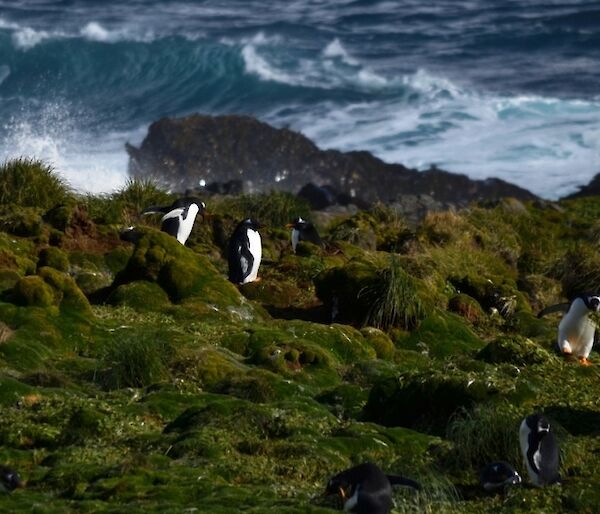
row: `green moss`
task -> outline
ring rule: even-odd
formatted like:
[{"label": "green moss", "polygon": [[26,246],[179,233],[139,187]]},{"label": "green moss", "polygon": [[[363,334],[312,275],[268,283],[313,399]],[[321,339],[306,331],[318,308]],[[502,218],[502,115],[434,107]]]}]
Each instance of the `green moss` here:
[{"label": "green moss", "polygon": [[69,272],[69,258],[63,251],[55,247],[46,247],[39,252],[38,259],[38,268],[47,266],[63,272]]},{"label": "green moss", "polygon": [[101,436],[105,424],[102,414],[97,411],[84,407],[80,407],[70,417],[62,432],[61,438],[65,445],[78,444],[87,444],[89,440]]},{"label": "green moss", "polygon": [[389,336],[384,332],[378,329],[371,327],[366,327],[361,329],[361,333],[365,338],[368,344],[372,346],[375,351],[378,358],[388,360],[392,359],[395,353],[395,347]]},{"label": "green moss", "polygon": [[114,305],[122,305],[127,306],[139,311],[160,311],[170,305],[169,297],[165,291],[156,283],[141,280],[119,286],[111,292],[107,300],[108,303]]},{"label": "green moss", "polygon": [[468,321],[475,324],[480,323],[485,319],[485,315],[478,301],[465,294],[458,294],[451,298],[448,305],[448,309],[456,313]]},{"label": "green moss", "polygon": [[46,283],[42,277],[36,275],[24,277],[15,284],[13,291],[15,302],[19,305],[28,306],[49,307],[55,304],[55,298],[53,289],[50,285]]},{"label": "green moss", "polygon": [[475,335],[464,319],[457,315],[452,313],[436,310],[421,323],[419,327],[408,336],[397,341],[398,346],[405,349],[415,350],[425,352],[432,357],[443,357],[453,355],[458,352],[469,353],[481,349],[485,343]]},{"label": "green moss", "polygon": [[439,369],[433,367],[427,370],[403,372],[400,376],[386,379],[377,384],[371,391],[364,412],[366,419],[389,426],[397,425],[429,431],[436,433],[442,433],[449,419],[459,409],[471,407],[476,404],[489,402],[504,398],[516,404],[530,398],[533,393],[531,386],[524,379],[516,381],[513,376],[498,372],[494,372],[489,368],[473,369],[466,371],[453,367]]},{"label": "green moss", "polygon": [[519,366],[528,366],[545,363],[550,359],[554,358],[548,351],[525,337],[515,335],[513,336],[505,336],[497,339],[485,346],[478,354],[478,358],[490,363],[510,363]]},{"label": "green moss", "polygon": [[194,298],[206,303],[224,307],[240,306],[243,302],[235,286],[224,278],[205,257],[196,254],[182,245],[174,238],[162,232],[147,229],[146,233],[139,239],[125,269],[118,273],[114,283],[114,287],[138,280],[155,282],[163,288],[173,302],[180,302],[185,299]]},{"label": "green moss", "polygon": [[42,232],[43,226],[43,222],[40,209],[32,207],[25,207],[13,204],[8,204],[0,209],[0,227],[7,232],[18,236],[27,237],[39,236]]},{"label": "green moss", "polygon": [[48,267],[43,267],[38,270],[38,274],[46,283],[52,287],[55,299],[55,303],[59,304],[61,311],[69,313],[78,313],[87,316],[92,316],[90,304],[85,296],[71,277],[52,268]]}]

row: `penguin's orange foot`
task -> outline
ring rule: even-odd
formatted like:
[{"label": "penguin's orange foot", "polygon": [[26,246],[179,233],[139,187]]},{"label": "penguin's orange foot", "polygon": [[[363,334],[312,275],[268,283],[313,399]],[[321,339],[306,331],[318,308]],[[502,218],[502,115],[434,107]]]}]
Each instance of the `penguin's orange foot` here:
[{"label": "penguin's orange foot", "polygon": [[581,357],[579,358],[581,365],[586,366],[590,366],[593,364],[588,359],[584,357]]},{"label": "penguin's orange foot", "polygon": [[253,281],[255,282],[259,282],[263,279],[260,277],[255,277],[257,278]]},{"label": "penguin's orange foot", "polygon": [[562,351],[563,355],[572,355],[572,350],[568,349],[563,349]]}]

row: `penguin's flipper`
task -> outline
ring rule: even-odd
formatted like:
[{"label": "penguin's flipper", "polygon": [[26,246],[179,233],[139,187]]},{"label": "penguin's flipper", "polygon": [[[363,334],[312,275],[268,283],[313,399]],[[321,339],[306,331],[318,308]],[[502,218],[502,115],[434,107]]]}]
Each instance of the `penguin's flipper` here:
[{"label": "penguin's flipper", "polygon": [[551,306],[550,306],[544,309],[538,313],[537,317],[540,318],[548,314],[554,313],[557,312],[564,312],[568,311],[570,304],[568,303],[561,303]]},{"label": "penguin's flipper", "polygon": [[240,251],[242,259],[241,258],[242,264],[242,269],[243,279],[245,279],[251,272],[253,268],[254,260],[254,256],[250,250],[248,245],[242,245]]},{"label": "penguin's flipper", "polygon": [[171,210],[171,206],[152,206],[145,209],[141,212],[142,215],[153,214],[153,213],[166,214]]},{"label": "penguin's flipper", "polygon": [[416,490],[421,490],[421,485],[417,482],[411,479],[404,477],[396,475],[386,475],[389,481],[392,486],[397,486],[395,485],[401,486],[410,487]]}]

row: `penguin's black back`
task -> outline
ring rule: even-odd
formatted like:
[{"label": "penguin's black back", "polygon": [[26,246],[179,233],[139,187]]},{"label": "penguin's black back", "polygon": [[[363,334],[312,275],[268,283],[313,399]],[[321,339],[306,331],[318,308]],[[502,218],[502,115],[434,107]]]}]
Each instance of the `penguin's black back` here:
[{"label": "penguin's black back", "polygon": [[312,223],[308,222],[299,228],[299,241],[306,241],[322,247],[322,241],[316,229]]},{"label": "penguin's black back", "polygon": [[559,482],[561,479],[559,471],[559,449],[554,435],[551,431],[544,435],[535,437],[533,438],[538,440],[535,443],[541,456],[538,467],[540,479],[546,484],[549,485]]},{"label": "penguin's black back", "polygon": [[[245,278],[251,273],[254,257],[250,251],[250,242],[248,236],[248,229],[257,230],[258,224],[251,220],[244,220],[237,225],[228,243],[228,258],[229,280],[234,283],[242,283]],[[247,269],[244,270],[242,264],[242,256],[247,260]]]},{"label": "penguin's black back", "polygon": [[16,471],[4,465],[0,465],[0,486],[0,490],[3,487],[7,491],[11,491],[17,488],[22,487],[22,483],[20,478]]},{"label": "penguin's black back", "polygon": [[388,478],[379,467],[371,463],[363,463],[340,473],[332,478],[329,483],[335,487],[338,484],[345,488],[350,486],[349,498],[355,493],[357,487],[359,492],[357,503],[350,512],[357,514],[388,514],[393,506],[392,497],[392,489]]},{"label": "penguin's black back", "polygon": [[[526,421],[530,431],[528,438],[528,443],[527,458],[532,468],[536,470],[541,482],[547,485],[555,484],[561,480],[559,469],[560,464],[559,449],[556,439],[552,431],[542,432],[537,431],[537,425],[540,420],[545,424],[549,426],[548,420],[542,414],[536,414],[528,417]],[[536,453],[539,453],[539,459],[535,459]]]},{"label": "penguin's black back", "polygon": [[483,467],[480,472],[480,482],[484,489],[491,491],[499,489],[507,485],[512,485],[521,483],[521,479],[512,465],[502,461],[497,462],[493,462]]}]

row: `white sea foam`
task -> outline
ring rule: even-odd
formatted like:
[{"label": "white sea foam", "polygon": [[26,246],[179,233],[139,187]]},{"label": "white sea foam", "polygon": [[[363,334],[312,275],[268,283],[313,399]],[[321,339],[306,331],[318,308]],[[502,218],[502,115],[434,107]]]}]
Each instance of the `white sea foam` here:
[{"label": "white sea foam", "polygon": [[342,106],[329,101],[316,105],[310,110],[289,110],[295,114],[281,116],[273,112],[268,121],[300,130],[322,147],[346,150],[368,150],[388,162],[395,162],[419,169],[425,169],[434,164],[447,170],[466,174],[473,178],[499,177],[522,186],[544,197],[556,198],[576,190],[579,185],[586,183],[600,170],[600,102],[573,101],[533,96],[502,97],[472,93],[445,79],[421,71],[400,81],[421,95],[418,101],[407,102],[399,97],[393,100],[354,103]]},{"label": "white sea foam", "polygon": [[50,38],[51,34],[42,30],[35,30],[30,27],[23,27],[13,32],[12,36],[12,40],[15,47],[22,50],[28,50],[34,47],[43,41]]},{"label": "white sea foam", "polygon": [[112,132],[100,136],[83,132],[76,126],[76,122],[63,104],[58,103],[47,105],[34,116],[26,113],[19,119],[13,118],[2,127],[5,133],[0,150],[0,161],[24,156],[41,159],[53,166],[59,174],[63,176],[71,186],[80,191],[96,193],[112,191],[126,183],[128,158],[124,148],[124,142],[128,140],[134,143],[139,143],[146,128],[144,127],[130,133]]},{"label": "white sea foam", "polygon": [[80,31],[80,35],[86,39],[91,41],[107,43],[113,43],[123,41],[150,42],[156,37],[153,31],[141,28],[141,27],[122,26],[115,28],[109,29],[100,23],[95,21],[91,21],[84,26]]},{"label": "white sea foam", "polygon": [[[379,89],[388,85],[388,80],[374,71],[362,65],[345,50],[338,38],[332,41],[318,54],[314,58],[298,57],[294,60],[289,60],[289,52],[280,53],[281,38],[274,36],[267,36],[261,32],[252,37],[241,40],[242,47],[241,51],[246,73],[258,76],[262,80],[297,86],[321,89],[331,89],[339,87],[360,89],[361,90]],[[232,41],[222,41],[226,44],[232,44]]]},{"label": "white sea foam", "polygon": [[341,58],[342,61],[350,65],[358,65],[359,63],[356,59],[352,57],[344,47],[338,38],[336,38],[329,43],[323,51],[323,56],[330,58]]}]

